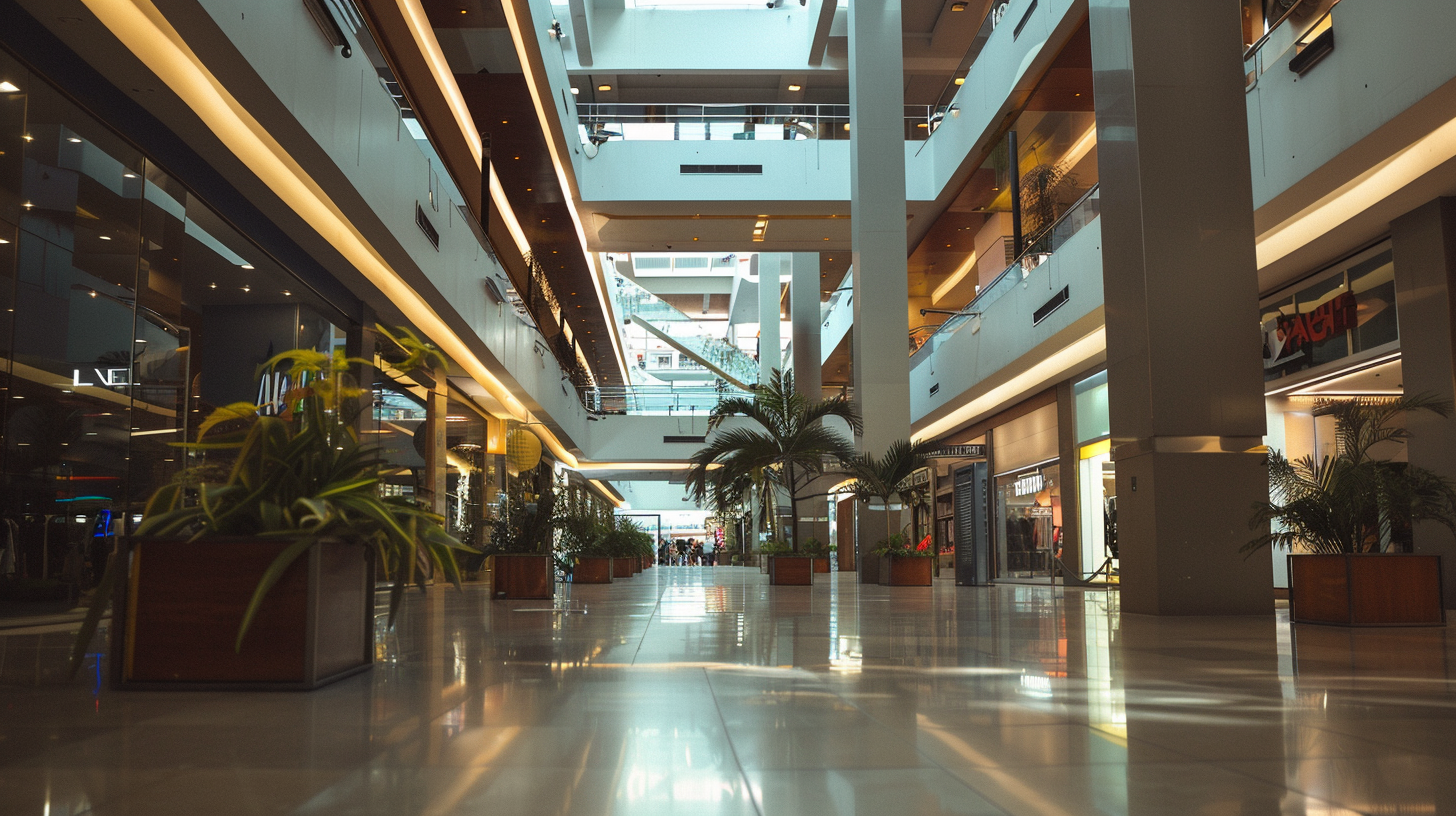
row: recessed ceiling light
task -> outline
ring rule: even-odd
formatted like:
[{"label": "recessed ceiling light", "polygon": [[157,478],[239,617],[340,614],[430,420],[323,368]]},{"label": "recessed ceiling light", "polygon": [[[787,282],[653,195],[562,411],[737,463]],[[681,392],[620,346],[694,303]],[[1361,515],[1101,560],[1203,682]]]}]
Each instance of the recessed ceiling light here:
[{"label": "recessed ceiling light", "polygon": [[10,242],[8,239],[0,238],[0,244],[9,244]]},{"label": "recessed ceiling light", "polygon": [[1079,92],[1078,93],[1074,93],[1074,97],[1080,97],[1081,95]]},{"label": "recessed ceiling light", "polygon": [[520,156],[514,156],[513,159],[515,160],[519,160],[520,158]]},{"label": "recessed ceiling light", "polygon": [[289,290],[285,289],[286,290],[282,290],[281,294],[286,297],[291,297],[293,293]]},{"label": "recessed ceiling light", "polygon": [[245,285],[239,288],[245,293],[247,293],[251,291],[251,289],[249,285]]},{"label": "recessed ceiling light", "polygon": [[851,129],[850,123],[845,123],[843,126],[843,130],[847,132]]},{"label": "recessed ceiling light", "polygon": [[920,128],[927,128],[929,127],[928,123],[920,122],[922,123],[917,123],[917,127]]},{"label": "recessed ceiling light", "polygon": [[693,241],[697,241],[700,239],[696,236],[692,238]]},{"label": "recessed ceiling light", "polygon": [[133,179],[138,178],[137,174],[129,172],[123,174],[123,178]]},{"label": "recessed ceiling light", "polygon": [[6,81],[0,81],[0,92],[9,93],[19,92],[20,88],[8,80]]},{"label": "recessed ceiling light", "polygon": [[110,241],[111,239],[110,237],[105,235],[101,235],[98,239],[105,241]]},{"label": "recessed ceiling light", "polygon": [[575,87],[570,87],[570,91],[572,95],[579,95],[579,88]]},{"label": "recessed ceiling light", "polygon": [[798,84],[788,84],[788,90],[792,92],[796,92],[802,90],[802,86]]},{"label": "recessed ceiling light", "polygon": [[208,288],[214,290],[217,288],[217,283],[213,282],[208,285]]},{"label": "recessed ceiling light", "polygon": [[467,9],[462,8],[459,11],[460,14],[464,15],[468,13]]},{"label": "recessed ceiling light", "polygon": [[502,120],[501,124],[506,125],[504,124],[508,124],[508,120]]},{"label": "recessed ceiling light", "polygon": [[597,90],[601,92],[608,92],[612,90],[612,86],[609,84],[602,84],[597,86]]},{"label": "recessed ceiling light", "polygon": [[81,143],[82,139],[72,136],[74,137],[68,137],[67,141],[71,143]]},{"label": "recessed ceiling light", "polygon": [[33,136],[29,134],[26,134],[22,137],[24,141],[29,142],[33,141]]},{"label": "recessed ceiling light", "polygon": [[966,10],[967,6],[967,2],[952,2],[950,9],[953,12],[962,12]]},{"label": "recessed ceiling light", "polygon": [[954,80],[954,84],[958,86],[963,85],[965,81],[965,77],[956,77]]},{"label": "recessed ceiling light", "polygon": [[527,190],[525,191],[529,192],[533,191],[533,188],[529,187],[525,189]]},{"label": "recessed ceiling light", "polygon": [[244,263],[240,265],[240,269],[249,270],[253,270],[254,266],[248,263]]}]

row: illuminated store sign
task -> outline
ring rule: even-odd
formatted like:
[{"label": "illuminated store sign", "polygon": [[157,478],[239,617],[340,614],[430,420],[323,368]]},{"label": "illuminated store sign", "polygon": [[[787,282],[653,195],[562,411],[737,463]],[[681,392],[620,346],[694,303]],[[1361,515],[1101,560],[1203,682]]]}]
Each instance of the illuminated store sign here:
[{"label": "illuminated store sign", "polygon": [[87,369],[77,368],[73,369],[73,387],[120,387],[136,384],[129,381],[129,368],[91,368]]},{"label": "illuminated store sign", "polygon": [[1013,484],[1013,494],[1018,497],[1040,493],[1044,487],[1044,476],[1039,472],[1019,476]]}]

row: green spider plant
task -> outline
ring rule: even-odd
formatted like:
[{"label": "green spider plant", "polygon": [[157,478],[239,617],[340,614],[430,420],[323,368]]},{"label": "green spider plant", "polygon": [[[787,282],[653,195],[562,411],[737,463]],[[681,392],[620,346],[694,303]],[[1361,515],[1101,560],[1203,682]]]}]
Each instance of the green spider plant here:
[{"label": "green spider plant", "polygon": [[[349,367],[369,361],[300,348],[278,354],[259,367],[262,374],[286,363],[298,386],[287,394],[288,407],[281,416],[259,416],[255,405],[240,402],[216,409],[199,427],[197,441],[177,446],[196,451],[236,451],[236,458],[226,476],[218,481],[215,468],[190,468],[151,495],[135,537],[179,540],[224,547],[227,539],[276,539],[290,542],[265,571],[241,619],[235,643],[237,651],[269,591],[295,561],[321,540],[343,540],[371,548],[385,580],[391,581],[389,622],[391,626],[407,586],[415,582],[423,591],[426,562],[460,586],[454,551],[468,549],[443,528],[444,518],[403,499],[379,497],[378,486],[385,464],[376,446],[362,444],[354,426],[359,398],[366,393],[352,382]],[[124,567],[112,557],[75,644],[72,671],[78,667],[101,616],[122,583]],[[398,367],[404,371],[428,364],[443,367],[444,355],[406,329],[396,335],[378,328],[407,354]]]}]

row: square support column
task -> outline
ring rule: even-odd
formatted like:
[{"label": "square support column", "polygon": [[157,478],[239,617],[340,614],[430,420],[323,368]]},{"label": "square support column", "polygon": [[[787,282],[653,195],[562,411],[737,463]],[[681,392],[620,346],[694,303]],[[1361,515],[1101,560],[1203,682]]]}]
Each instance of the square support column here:
[{"label": "square support column", "polygon": [[1247,524],[1254,502],[1268,495],[1263,453],[1258,451],[1265,428],[1253,214],[1238,4],[1167,2],[1163,0],[1091,0],[1089,8],[1098,142],[1111,433],[1116,464],[1123,611],[1153,614],[1267,614],[1273,612],[1272,575],[1268,559],[1243,557],[1238,548],[1255,536]]},{"label": "square support column", "polygon": [[[1453,296],[1453,283],[1456,279],[1456,198],[1439,198],[1391,222],[1391,235],[1397,297],[1404,392],[1408,395],[1429,394],[1450,401],[1456,400],[1456,335],[1456,300]],[[1414,438],[1407,451],[1410,463],[1456,480],[1456,421],[1423,412],[1408,414],[1406,423]],[[1448,608],[1456,608],[1456,544],[1450,531],[1438,523],[1428,521],[1417,524],[1413,531],[1414,552],[1442,555],[1444,604]]]},{"label": "square support column", "polygon": [[779,253],[760,253],[758,259],[759,351],[760,382],[765,383],[770,380],[772,371],[782,367],[781,356],[780,323],[781,271],[787,256]]}]

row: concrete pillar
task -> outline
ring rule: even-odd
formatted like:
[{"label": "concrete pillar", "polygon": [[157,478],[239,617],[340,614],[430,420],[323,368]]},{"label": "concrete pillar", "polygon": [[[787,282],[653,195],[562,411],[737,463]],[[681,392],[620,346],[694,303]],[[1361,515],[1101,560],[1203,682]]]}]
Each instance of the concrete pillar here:
[{"label": "concrete pillar", "polygon": [[[1406,395],[1428,393],[1449,401],[1456,400],[1456,354],[1453,350],[1456,307],[1453,283],[1456,279],[1456,198],[1439,198],[1391,222],[1391,235],[1397,297],[1397,312],[1401,328],[1402,381]],[[1415,440],[1407,446],[1409,462],[1451,479],[1456,478],[1456,421],[1423,412],[1409,414],[1405,421]],[[1430,521],[1417,524],[1412,532],[1415,552],[1442,554],[1444,600],[1447,608],[1456,608],[1456,544],[1449,529]]]},{"label": "concrete pillar", "polygon": [[819,253],[791,253],[790,258],[792,271],[790,289],[793,367],[797,392],[814,401],[822,399],[822,373],[820,277]]},{"label": "concrete pillar", "polygon": [[[908,302],[903,65],[901,0],[854,0],[849,7],[849,72],[851,111],[851,218],[854,314],[852,339],[854,399],[865,422],[859,441],[860,450],[880,454],[895,440],[910,436],[908,333]],[[878,559],[868,554],[881,534],[870,536],[868,532],[886,529],[882,514],[858,523],[857,546],[862,582],[878,580]]]},{"label": "concrete pillar", "polygon": [[1265,428],[1254,233],[1239,13],[1236,3],[1169,3],[1164,0],[1090,0],[1090,17],[1099,157],[1111,432],[1117,476],[1123,612],[1155,614],[1268,614],[1273,610],[1271,566],[1265,558],[1246,559],[1238,549],[1255,535],[1247,525],[1255,501],[1267,496],[1267,473],[1259,447]]},{"label": "concrete pillar", "polygon": [[448,393],[445,369],[437,368],[431,371],[433,383],[426,397],[426,422],[423,430],[426,434],[425,476],[423,480],[424,498],[430,511],[444,516],[447,508],[447,475],[446,468]]},{"label": "concrete pillar", "polygon": [[760,382],[769,382],[772,370],[781,368],[780,323],[781,269],[785,256],[780,253],[760,253],[758,257],[758,269],[759,285],[758,296],[760,329],[759,344]]},{"label": "concrete pillar", "polygon": [[[796,391],[810,402],[822,400],[820,268],[818,252],[793,253],[789,256],[792,272],[790,284],[792,362]],[[812,537],[826,545],[830,542],[828,497],[820,495],[799,503],[799,541]],[[836,477],[822,480],[809,490],[822,493],[840,479]]]}]

